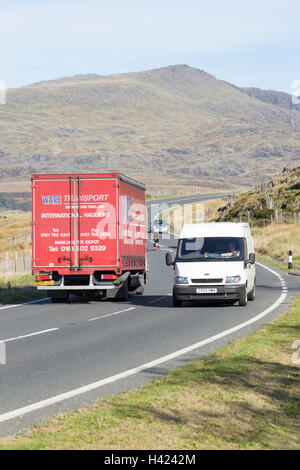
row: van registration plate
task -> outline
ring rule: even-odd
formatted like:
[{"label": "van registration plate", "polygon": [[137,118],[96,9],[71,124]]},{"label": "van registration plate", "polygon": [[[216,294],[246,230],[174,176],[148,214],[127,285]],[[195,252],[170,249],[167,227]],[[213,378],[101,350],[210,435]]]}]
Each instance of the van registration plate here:
[{"label": "van registration plate", "polygon": [[196,293],[201,294],[210,294],[217,293],[217,288],[197,288],[196,291]]}]

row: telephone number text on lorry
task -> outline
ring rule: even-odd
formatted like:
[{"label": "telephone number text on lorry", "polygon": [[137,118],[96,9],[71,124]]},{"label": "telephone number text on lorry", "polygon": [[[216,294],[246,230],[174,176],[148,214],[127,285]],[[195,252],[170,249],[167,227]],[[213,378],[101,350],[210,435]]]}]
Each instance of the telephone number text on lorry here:
[{"label": "telephone number text on lorry", "polygon": [[[60,247],[60,251],[88,251],[88,250],[93,251],[106,251],[106,246],[102,245],[100,246],[83,246],[77,247],[71,246],[73,247],[67,246],[62,246]],[[72,247],[72,250],[71,249]]]}]

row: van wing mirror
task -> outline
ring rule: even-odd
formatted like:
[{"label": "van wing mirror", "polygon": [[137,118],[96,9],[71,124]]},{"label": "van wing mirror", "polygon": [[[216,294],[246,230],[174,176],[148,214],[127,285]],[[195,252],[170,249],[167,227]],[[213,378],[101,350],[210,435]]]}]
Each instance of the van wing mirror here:
[{"label": "van wing mirror", "polygon": [[249,260],[250,264],[255,264],[255,253],[250,253],[249,256]]},{"label": "van wing mirror", "polygon": [[165,256],[165,260],[167,265],[170,266],[175,264],[175,262],[173,256],[171,252],[167,252]]}]

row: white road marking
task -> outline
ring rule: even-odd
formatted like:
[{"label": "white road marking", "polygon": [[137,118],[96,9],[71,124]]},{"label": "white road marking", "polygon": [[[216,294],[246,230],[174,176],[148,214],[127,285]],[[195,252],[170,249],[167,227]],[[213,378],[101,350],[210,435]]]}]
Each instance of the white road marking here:
[{"label": "white road marking", "polygon": [[88,321],[93,321],[105,318],[112,316],[117,315],[121,313],[135,309],[136,309],[136,307],[132,307],[130,308],[115,312],[105,315],[88,319]]},{"label": "white road marking", "polygon": [[48,297],[44,298],[30,301],[24,303],[9,305],[7,305],[0,307],[0,310],[5,309],[11,308],[18,307],[25,305],[27,305],[44,301],[50,299]]},{"label": "white road marking", "polygon": [[54,331],[58,330],[60,328],[53,328],[51,329],[44,330],[36,332],[35,332],[28,334],[16,337],[6,339],[2,340],[1,341],[5,343],[12,341],[13,341],[21,339],[38,335]]},{"label": "white road marking", "polygon": [[[194,350],[225,337],[254,323],[266,316],[279,306],[285,299],[287,295],[287,292],[282,292],[278,299],[269,307],[254,317],[236,326],[223,331],[206,339],[149,362],[117,374],[69,391],[11,411],[0,415],[0,422],[4,422],[44,408],[85,393],[134,375],[140,372],[144,372],[148,369],[177,358]],[[272,273],[279,279],[279,274],[270,268],[259,263],[256,263]]]}]

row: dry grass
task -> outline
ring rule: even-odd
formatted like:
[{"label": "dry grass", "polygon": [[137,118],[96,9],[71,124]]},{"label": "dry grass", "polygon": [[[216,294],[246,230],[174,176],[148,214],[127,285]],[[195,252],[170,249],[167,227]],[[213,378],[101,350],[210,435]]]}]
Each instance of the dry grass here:
[{"label": "dry grass", "polygon": [[293,255],[293,260],[294,264],[300,266],[300,224],[284,224],[277,223],[259,228],[257,227],[252,229],[252,233],[254,238],[255,248],[256,252],[274,259],[278,259],[284,261],[287,265],[288,259],[288,251],[292,249]]},{"label": "dry grass", "polygon": [[25,249],[27,250],[31,248],[31,236],[26,237],[17,239],[15,245],[13,245],[11,238],[20,235],[24,234],[31,231],[31,212],[13,211],[6,211],[4,212],[0,212],[0,258],[4,258],[7,252],[11,253],[16,251],[21,252]]}]

